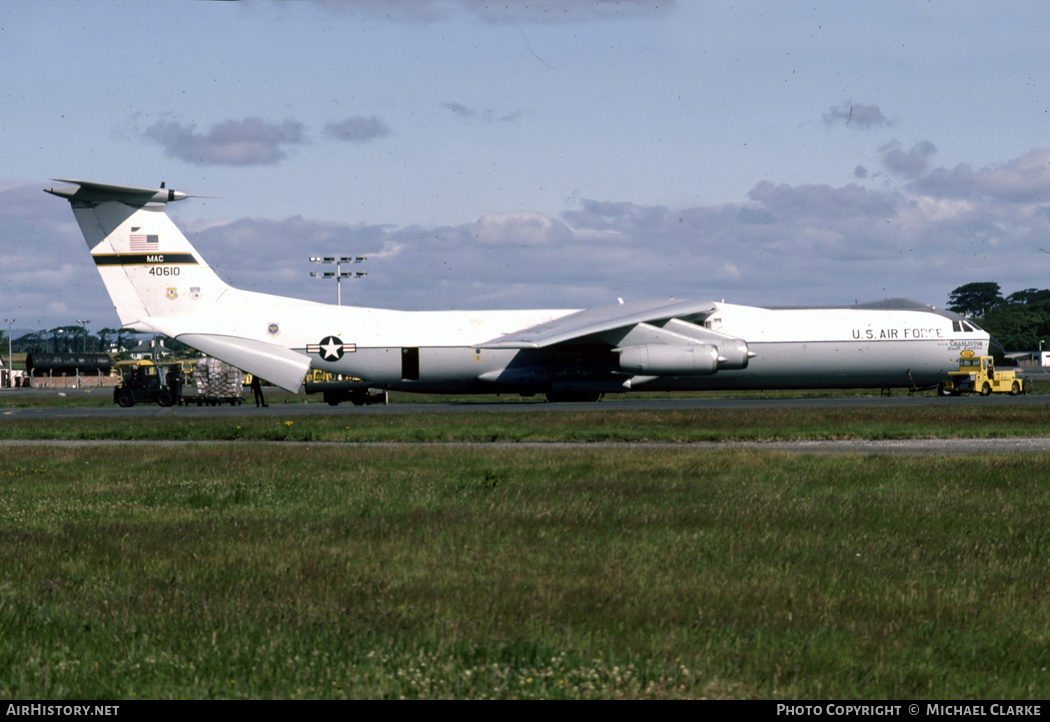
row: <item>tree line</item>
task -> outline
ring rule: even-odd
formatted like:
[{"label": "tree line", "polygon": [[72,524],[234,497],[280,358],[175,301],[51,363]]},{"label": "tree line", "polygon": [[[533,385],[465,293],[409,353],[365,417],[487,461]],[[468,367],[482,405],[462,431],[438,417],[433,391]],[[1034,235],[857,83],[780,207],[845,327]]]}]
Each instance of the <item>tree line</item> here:
[{"label": "tree line", "polygon": [[[86,332],[83,326],[71,325],[36,331],[12,339],[12,349],[14,353],[51,353],[120,352],[136,346],[141,340],[140,336],[125,329],[104,328],[93,334]],[[8,346],[6,333],[0,330],[0,345],[5,358]]]},{"label": "tree line", "polygon": [[1003,297],[1000,284],[992,282],[972,282],[956,288],[949,295],[947,309],[974,318],[981,327],[998,339],[1008,351],[1038,350],[1041,341],[1050,340],[1050,289],[1028,288]]}]

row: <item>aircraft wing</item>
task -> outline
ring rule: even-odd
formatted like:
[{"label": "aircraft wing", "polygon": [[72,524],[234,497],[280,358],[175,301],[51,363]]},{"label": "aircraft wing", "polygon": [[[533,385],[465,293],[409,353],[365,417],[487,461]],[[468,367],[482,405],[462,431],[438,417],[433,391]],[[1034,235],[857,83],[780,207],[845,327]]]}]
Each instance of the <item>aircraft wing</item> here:
[{"label": "aircraft wing", "polygon": [[715,303],[708,301],[682,300],[664,300],[624,303],[587,309],[543,323],[504,335],[478,345],[477,348],[501,349],[537,349],[580,339],[597,334],[628,328],[644,323],[652,324],[675,319],[690,321],[705,317],[715,310]]}]

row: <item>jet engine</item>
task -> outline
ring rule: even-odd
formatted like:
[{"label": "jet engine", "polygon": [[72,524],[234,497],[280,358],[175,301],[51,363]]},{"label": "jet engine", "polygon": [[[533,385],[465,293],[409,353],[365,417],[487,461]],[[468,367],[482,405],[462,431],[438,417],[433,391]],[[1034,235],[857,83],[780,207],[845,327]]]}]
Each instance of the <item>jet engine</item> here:
[{"label": "jet engine", "polygon": [[718,342],[719,361],[718,368],[722,370],[735,370],[747,368],[749,359],[756,354],[750,352],[746,341],[742,339],[722,337]]},{"label": "jet engine", "polygon": [[682,376],[709,375],[715,373],[719,367],[719,353],[715,346],[695,344],[646,344],[624,347],[617,350],[620,355],[620,366],[622,370],[640,375],[663,376],[667,375]]}]

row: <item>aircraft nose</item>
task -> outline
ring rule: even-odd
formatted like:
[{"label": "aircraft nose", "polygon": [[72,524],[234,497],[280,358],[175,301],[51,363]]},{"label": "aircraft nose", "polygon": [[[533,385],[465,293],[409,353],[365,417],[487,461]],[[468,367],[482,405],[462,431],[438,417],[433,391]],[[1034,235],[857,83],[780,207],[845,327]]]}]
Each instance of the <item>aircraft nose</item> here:
[{"label": "aircraft nose", "polygon": [[1006,353],[1005,349],[997,339],[989,334],[988,354],[992,356],[997,362],[1001,360],[1005,357]]}]

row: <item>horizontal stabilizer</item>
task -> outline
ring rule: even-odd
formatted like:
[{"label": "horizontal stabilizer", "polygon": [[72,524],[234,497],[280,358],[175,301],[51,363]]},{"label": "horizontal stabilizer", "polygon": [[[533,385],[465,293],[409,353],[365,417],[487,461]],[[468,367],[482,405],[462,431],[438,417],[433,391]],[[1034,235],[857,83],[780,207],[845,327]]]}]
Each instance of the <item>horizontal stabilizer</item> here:
[{"label": "horizontal stabilizer", "polygon": [[715,303],[708,301],[672,300],[643,301],[592,308],[565,316],[493,339],[476,346],[480,348],[501,349],[532,349],[545,347],[643,323],[652,323],[677,318],[705,316],[715,310]]},{"label": "horizontal stabilizer", "polygon": [[48,193],[74,201],[89,203],[94,202],[117,201],[135,205],[144,205],[148,203],[163,203],[180,200],[190,197],[195,197],[183,192],[164,188],[151,188],[117,185],[69,179],[53,179],[59,182],[77,184],[76,188],[69,187],[44,189]]},{"label": "horizontal stabilizer", "polygon": [[201,333],[189,333],[175,336],[178,341],[268,381],[293,393],[298,393],[310,367],[310,359],[302,354],[283,347],[261,341],[240,337]]}]

